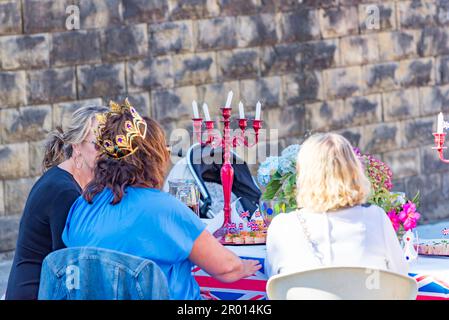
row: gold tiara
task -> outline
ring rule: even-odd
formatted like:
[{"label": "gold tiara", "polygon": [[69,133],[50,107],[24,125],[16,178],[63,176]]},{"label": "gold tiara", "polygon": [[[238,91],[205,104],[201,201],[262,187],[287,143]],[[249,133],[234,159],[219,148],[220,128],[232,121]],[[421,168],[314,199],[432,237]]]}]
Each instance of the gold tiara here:
[{"label": "gold tiara", "polygon": [[[104,153],[111,158],[117,159],[121,159],[131,155],[137,151],[138,147],[133,147],[132,143],[135,137],[139,137],[143,139],[145,138],[147,129],[147,124],[133,106],[129,102],[127,97],[122,105],[119,104],[111,100],[109,104],[111,108],[109,112],[95,115],[99,125],[99,127],[96,133],[97,139],[97,144]],[[132,117],[132,121],[125,121],[125,129],[126,135],[117,135],[114,141],[108,139],[104,139],[102,137],[108,117],[115,114],[122,114],[125,110],[129,111]]]}]

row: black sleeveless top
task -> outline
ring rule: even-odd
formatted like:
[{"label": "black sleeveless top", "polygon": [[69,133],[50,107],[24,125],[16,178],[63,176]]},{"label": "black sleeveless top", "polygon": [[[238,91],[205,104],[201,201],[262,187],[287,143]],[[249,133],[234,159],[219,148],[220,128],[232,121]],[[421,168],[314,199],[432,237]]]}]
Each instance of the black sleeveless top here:
[{"label": "black sleeveless top", "polygon": [[61,237],[69,210],[74,202],[81,194],[82,190],[71,174],[56,166],[47,171],[35,184],[29,194],[21,220],[15,254],[8,282],[6,296],[7,300],[37,299],[39,287],[41,268],[43,259],[51,252],[65,247]]}]

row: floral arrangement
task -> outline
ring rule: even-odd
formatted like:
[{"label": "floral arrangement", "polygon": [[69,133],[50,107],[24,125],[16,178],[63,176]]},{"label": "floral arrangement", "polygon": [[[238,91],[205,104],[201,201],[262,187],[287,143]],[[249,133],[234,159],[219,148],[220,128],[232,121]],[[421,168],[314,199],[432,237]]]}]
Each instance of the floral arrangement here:
[{"label": "floral arrangement", "polygon": [[354,151],[362,162],[364,166],[366,174],[371,183],[373,190],[368,202],[376,205],[384,209],[392,223],[393,226],[398,235],[403,234],[404,232],[415,228],[421,215],[417,211],[417,207],[419,207],[419,190],[413,199],[408,199],[404,193],[394,192],[391,191],[393,187],[392,180],[393,175],[391,170],[386,164],[372,156],[373,155],[362,154],[359,149],[355,148]]},{"label": "floral arrangement", "polygon": [[[419,192],[411,199],[407,198],[404,193],[393,192],[392,176],[393,176],[391,169],[383,162],[371,155],[367,154],[362,154],[359,149],[355,148],[354,150],[364,166],[366,175],[370,181],[372,186],[372,192],[367,202],[374,204],[384,209],[392,223],[393,226],[398,235],[415,228],[420,217],[417,207],[419,207]],[[269,157],[260,165],[257,176],[260,184],[265,187],[265,191],[262,196],[263,200],[276,200],[287,207],[287,212],[296,209],[296,158],[301,146],[296,144],[290,146],[283,150],[280,157]]]},{"label": "floral arrangement", "polygon": [[288,211],[296,209],[296,158],[301,145],[295,144],[289,146],[281,152],[281,156],[277,157],[273,156],[268,158],[260,165],[257,176],[261,186],[265,187],[265,191],[263,194],[263,200],[271,200],[276,199],[286,207]]}]

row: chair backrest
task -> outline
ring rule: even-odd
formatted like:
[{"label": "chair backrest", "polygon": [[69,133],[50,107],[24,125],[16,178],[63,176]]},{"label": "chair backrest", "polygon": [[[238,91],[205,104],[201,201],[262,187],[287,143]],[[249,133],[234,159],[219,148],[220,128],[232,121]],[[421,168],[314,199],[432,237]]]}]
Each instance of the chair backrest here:
[{"label": "chair backrest", "polygon": [[167,280],[163,272],[153,261],[111,250],[88,247],[75,247],[63,249],[51,253],[43,260],[38,298],[44,300],[130,300],[139,299],[152,300],[169,299],[169,292]]},{"label": "chair backrest", "polygon": [[324,267],[315,269],[287,274],[283,274],[272,276],[267,283],[267,295],[270,300],[354,300],[415,300],[417,295],[418,288],[416,282],[413,278],[389,271],[359,267]]}]

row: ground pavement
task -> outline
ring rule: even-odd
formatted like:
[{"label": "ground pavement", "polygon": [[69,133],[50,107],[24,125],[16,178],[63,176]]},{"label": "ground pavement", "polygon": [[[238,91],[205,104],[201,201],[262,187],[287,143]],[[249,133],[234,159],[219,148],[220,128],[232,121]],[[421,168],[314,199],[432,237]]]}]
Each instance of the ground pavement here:
[{"label": "ground pavement", "polygon": [[7,282],[12,262],[12,253],[11,253],[0,258],[0,298],[2,297],[6,290]]}]

